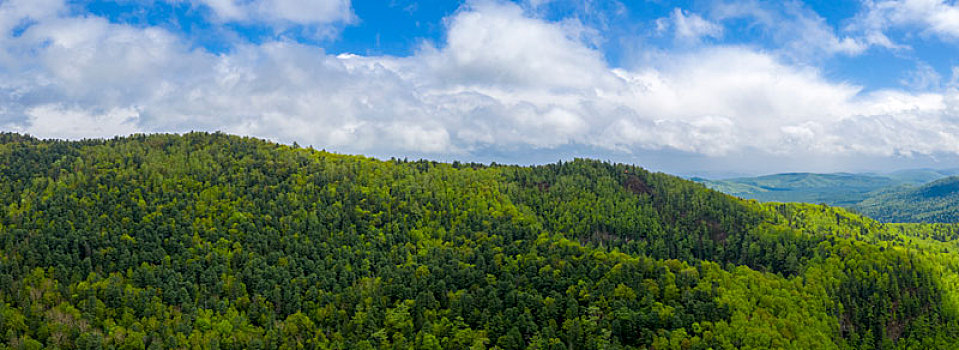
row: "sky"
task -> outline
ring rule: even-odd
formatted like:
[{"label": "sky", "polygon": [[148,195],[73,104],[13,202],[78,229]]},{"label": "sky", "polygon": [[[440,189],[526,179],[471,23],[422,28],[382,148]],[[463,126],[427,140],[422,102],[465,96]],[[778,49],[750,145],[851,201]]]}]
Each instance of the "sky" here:
[{"label": "sky", "polygon": [[159,132],[220,131],[338,152],[373,156],[525,164],[548,163],[582,157],[629,163],[672,174],[717,177],[784,172],[890,171],[902,168],[959,168],[959,2],[922,0],[805,1],[607,1],[523,0],[519,1],[307,0],[0,0],[0,130],[30,134],[42,138],[76,139]]}]

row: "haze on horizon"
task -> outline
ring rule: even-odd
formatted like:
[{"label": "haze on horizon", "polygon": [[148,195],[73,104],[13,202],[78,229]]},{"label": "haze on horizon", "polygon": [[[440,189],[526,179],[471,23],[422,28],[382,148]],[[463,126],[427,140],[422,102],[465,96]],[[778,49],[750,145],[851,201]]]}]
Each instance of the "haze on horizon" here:
[{"label": "haze on horizon", "polygon": [[159,132],[221,131],[342,152],[375,156],[528,164],[583,157],[625,162],[680,175],[724,176],[785,172],[888,171],[911,168],[954,168],[959,166],[959,3],[935,0],[795,1],[648,1],[644,2],[539,0],[414,1],[284,0],[122,0],[118,1],[0,0],[0,129],[42,137],[73,139]]}]

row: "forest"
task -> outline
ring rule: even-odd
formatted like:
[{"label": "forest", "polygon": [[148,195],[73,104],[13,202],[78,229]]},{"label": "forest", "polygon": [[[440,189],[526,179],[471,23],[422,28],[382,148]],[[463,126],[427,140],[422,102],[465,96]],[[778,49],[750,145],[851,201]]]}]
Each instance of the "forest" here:
[{"label": "forest", "polygon": [[41,140],[23,134],[0,134],[0,349],[150,349],[173,348],[297,349],[952,349],[959,339],[959,224],[881,223],[841,208],[809,204],[762,203],[733,197],[680,178],[629,165],[583,159],[538,166],[522,166],[397,159],[379,160],[218,133],[161,134],[75,141]]},{"label": "forest", "polygon": [[903,186],[877,191],[861,202],[851,208],[857,211],[884,222],[902,222],[959,223],[959,176],[951,176],[918,186]]}]

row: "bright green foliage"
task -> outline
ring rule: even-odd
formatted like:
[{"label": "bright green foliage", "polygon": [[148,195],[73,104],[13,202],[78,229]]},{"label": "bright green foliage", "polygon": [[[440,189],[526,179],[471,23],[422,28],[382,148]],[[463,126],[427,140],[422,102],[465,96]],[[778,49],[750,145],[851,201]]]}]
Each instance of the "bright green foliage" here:
[{"label": "bright green foliage", "polygon": [[958,227],[945,225],[885,225],[836,208],[799,204],[761,204],[724,195],[694,183],[631,166],[584,160],[533,167],[370,160],[219,134],[193,133],[68,142],[38,140],[14,134],[0,135],[0,348],[143,348],[520,349],[769,349],[950,348],[959,338],[959,261],[955,256]]}]

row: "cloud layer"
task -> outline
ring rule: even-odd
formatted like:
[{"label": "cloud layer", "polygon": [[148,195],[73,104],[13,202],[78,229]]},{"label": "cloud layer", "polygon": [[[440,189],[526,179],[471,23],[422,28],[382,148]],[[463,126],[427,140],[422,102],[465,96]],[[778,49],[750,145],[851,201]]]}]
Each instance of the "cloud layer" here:
[{"label": "cloud layer", "polygon": [[[827,80],[816,66],[797,63],[793,55],[734,45],[697,45],[681,52],[651,51],[651,60],[630,68],[611,67],[593,43],[591,30],[575,20],[552,22],[537,18],[516,4],[472,1],[447,20],[446,41],[422,46],[409,57],[332,55],[314,46],[279,40],[260,44],[238,43],[230,53],[215,54],[188,46],[182,38],[163,29],[116,24],[95,16],[72,16],[61,0],[0,2],[0,127],[44,137],[77,138],[144,132],[182,132],[192,130],[218,130],[337,150],[386,156],[409,154],[471,159],[491,150],[504,154],[554,149],[596,149],[623,156],[657,150],[718,157],[736,154],[783,155],[814,157],[849,156],[892,157],[959,153],[959,94],[954,86],[923,92],[886,90],[864,93],[860,86]],[[303,24],[343,22],[352,19],[348,1],[325,2],[307,15],[289,11],[292,1],[268,0],[245,2],[202,0],[223,21],[243,21],[264,13],[272,20]],[[676,9],[663,25],[685,40],[722,36],[722,28],[694,13]],[[811,16],[798,40],[822,43],[821,50],[849,54],[864,50],[855,39],[841,39]],[[930,23],[929,30],[946,35],[951,28]],[[890,12],[888,25],[903,21]],[[885,9],[896,4],[876,3],[874,8]],[[727,7],[726,16],[743,16]]]}]

